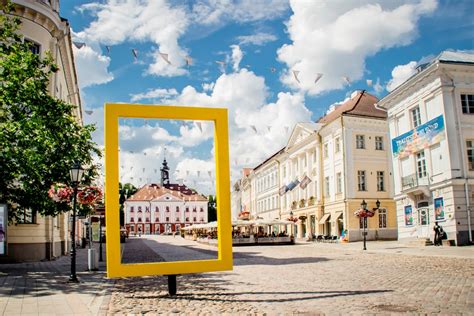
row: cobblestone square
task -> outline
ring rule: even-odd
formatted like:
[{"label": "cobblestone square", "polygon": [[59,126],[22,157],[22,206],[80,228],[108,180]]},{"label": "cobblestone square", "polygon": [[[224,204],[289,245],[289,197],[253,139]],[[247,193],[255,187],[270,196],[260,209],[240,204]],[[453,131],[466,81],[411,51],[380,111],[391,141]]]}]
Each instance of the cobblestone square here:
[{"label": "cobblestone square", "polygon": [[[203,314],[239,313],[248,314],[388,314],[399,313],[422,314],[474,314],[474,271],[473,248],[411,247],[393,242],[373,242],[368,244],[368,251],[362,252],[361,244],[303,243],[285,246],[266,246],[234,247],[234,271],[178,276],[178,296],[168,297],[166,277],[127,278],[117,280],[108,307],[108,314],[160,314],[164,313]],[[167,247],[176,246],[177,252],[184,248],[185,255],[196,251],[195,258],[204,257],[214,252],[215,248],[179,238],[167,236],[149,236],[143,237],[142,242],[148,244],[154,240],[165,241]]]}]

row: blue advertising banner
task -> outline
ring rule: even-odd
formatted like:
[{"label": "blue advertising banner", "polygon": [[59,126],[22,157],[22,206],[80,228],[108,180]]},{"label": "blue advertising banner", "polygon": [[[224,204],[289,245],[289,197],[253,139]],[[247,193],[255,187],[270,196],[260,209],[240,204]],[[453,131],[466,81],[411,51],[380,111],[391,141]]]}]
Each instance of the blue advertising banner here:
[{"label": "blue advertising banner", "polygon": [[445,129],[443,114],[423,124],[417,127],[417,128],[392,139],[392,149],[394,157],[403,158],[408,156],[439,142],[445,138],[444,128]]}]

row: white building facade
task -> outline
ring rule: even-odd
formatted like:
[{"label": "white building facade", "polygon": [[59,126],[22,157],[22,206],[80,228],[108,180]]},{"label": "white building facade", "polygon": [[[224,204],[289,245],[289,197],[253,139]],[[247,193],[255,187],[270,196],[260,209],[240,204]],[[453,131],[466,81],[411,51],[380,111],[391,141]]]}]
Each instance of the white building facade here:
[{"label": "white building facade", "polygon": [[201,195],[194,193],[183,185],[171,185],[167,188],[156,184],[148,184],[143,187],[128,199],[124,202],[125,218],[125,226],[129,234],[167,234],[179,231],[181,227],[188,226],[192,224],[200,224],[208,222],[208,202],[207,198]]},{"label": "white building facade", "polygon": [[417,239],[422,240],[433,239],[433,226],[437,221],[447,233],[450,243],[460,245],[472,243],[472,226],[474,190],[474,54],[443,52],[432,62],[419,69],[417,73],[385,97],[377,105],[388,110],[395,191],[395,198],[397,206],[399,240]]}]

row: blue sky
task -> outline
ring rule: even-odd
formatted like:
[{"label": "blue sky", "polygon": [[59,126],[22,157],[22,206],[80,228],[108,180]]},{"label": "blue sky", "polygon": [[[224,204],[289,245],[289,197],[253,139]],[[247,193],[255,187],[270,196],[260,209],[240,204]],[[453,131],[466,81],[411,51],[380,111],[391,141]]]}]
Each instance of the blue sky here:
[{"label": "blue sky", "polygon": [[[397,0],[375,1],[369,0],[303,1],[262,0],[256,1],[159,1],[131,0],[83,1],[61,1],[61,15],[69,20],[74,32],[73,41],[87,43],[83,48],[74,50],[84,109],[93,113],[84,113],[85,123],[96,123],[99,129],[94,136],[99,145],[103,144],[102,106],[106,102],[125,102],[217,107],[229,107],[230,148],[232,178],[236,180],[242,167],[252,167],[285,145],[295,122],[317,120],[331,104],[341,102],[355,90],[364,88],[380,98],[413,74],[418,63],[428,61],[444,50],[474,50],[474,1]],[[155,172],[165,153],[171,165],[173,179],[180,179],[206,193],[212,192],[214,171],[213,160],[212,125],[189,122],[146,122],[139,120],[130,120],[120,123],[122,181],[140,185],[147,181],[157,181],[159,172]],[[138,59],[133,58],[132,49],[138,49]],[[168,64],[160,53],[168,54]],[[317,73],[323,75],[315,84]],[[185,65],[190,56],[193,64]],[[215,61],[226,63],[224,68]]]}]

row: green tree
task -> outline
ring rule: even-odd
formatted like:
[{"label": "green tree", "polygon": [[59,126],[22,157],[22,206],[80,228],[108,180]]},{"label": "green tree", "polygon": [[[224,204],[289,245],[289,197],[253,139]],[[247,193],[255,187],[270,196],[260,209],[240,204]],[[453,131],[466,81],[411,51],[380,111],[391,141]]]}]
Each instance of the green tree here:
[{"label": "green tree", "polygon": [[217,220],[217,200],[215,196],[211,195],[209,195],[208,198],[208,222],[218,221]]},{"label": "green tree", "polygon": [[135,193],[136,193],[138,189],[132,184],[128,183],[122,185],[122,183],[119,183],[119,193],[120,213],[120,225],[123,226],[125,221],[124,220],[124,202]]},{"label": "green tree", "polygon": [[0,5],[0,78],[0,201],[10,206],[9,219],[18,218],[19,214],[25,210],[31,210],[43,215],[56,215],[71,208],[67,203],[54,203],[48,196],[47,191],[54,182],[69,183],[69,170],[75,160],[88,167],[84,176],[84,183],[88,183],[98,174],[93,164],[93,154],[100,156],[100,152],[92,140],[91,134],[95,127],[90,125],[83,126],[77,121],[74,115],[75,106],[50,96],[48,92],[49,79],[58,69],[49,53],[43,59],[31,52],[28,42],[22,42],[22,37],[18,32],[21,21],[17,18],[8,14],[12,9],[12,4]]}]

